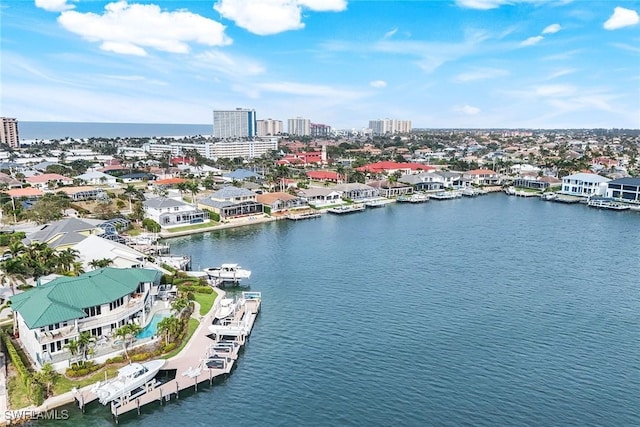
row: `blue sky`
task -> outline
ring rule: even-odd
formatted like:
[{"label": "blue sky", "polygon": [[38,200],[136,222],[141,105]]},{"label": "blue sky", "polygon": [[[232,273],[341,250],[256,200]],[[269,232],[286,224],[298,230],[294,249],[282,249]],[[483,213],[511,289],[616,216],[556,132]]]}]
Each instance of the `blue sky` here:
[{"label": "blue sky", "polygon": [[388,118],[411,120],[414,127],[437,128],[554,128],[640,128],[640,1],[523,0],[377,1],[319,0],[197,0],[189,1],[3,0],[0,7],[1,31],[1,115],[24,121],[55,121],[211,124],[213,109],[255,108],[258,118],[284,120],[299,116],[340,129],[367,127],[369,119]]}]

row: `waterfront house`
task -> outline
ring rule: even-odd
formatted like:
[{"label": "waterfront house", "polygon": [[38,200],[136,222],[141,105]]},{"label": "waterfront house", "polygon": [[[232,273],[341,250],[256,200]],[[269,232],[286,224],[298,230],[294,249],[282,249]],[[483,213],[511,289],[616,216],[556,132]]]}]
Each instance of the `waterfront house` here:
[{"label": "waterfront house", "polygon": [[232,186],[226,186],[221,189],[213,193],[209,196],[198,200],[198,208],[211,210],[219,215],[221,219],[252,215],[259,215],[263,213],[263,205],[257,201],[257,193],[244,188],[240,188]]},{"label": "waterfront house", "polygon": [[625,177],[607,182],[606,197],[619,198],[631,201],[640,202],[640,178],[635,177]]},{"label": "waterfront house", "polygon": [[378,190],[379,196],[390,198],[413,193],[413,187],[409,184],[404,183],[400,182],[394,182],[387,180],[375,180],[369,181],[366,184]]},{"label": "waterfront house", "polygon": [[557,178],[548,176],[538,177],[529,177],[521,176],[514,179],[513,184],[514,187],[541,190],[543,191],[551,187],[560,186],[562,181]]},{"label": "waterfront house", "polygon": [[256,197],[257,201],[265,206],[272,214],[288,210],[309,208],[309,205],[301,198],[285,192],[273,192],[271,193],[258,194]]},{"label": "waterfront house", "polygon": [[317,207],[333,205],[342,203],[341,194],[336,190],[328,188],[309,188],[307,189],[302,189],[298,191],[298,195],[311,206]]},{"label": "waterfront house", "polygon": [[121,269],[108,267],[88,272],[76,277],[60,277],[47,283],[10,297],[11,307],[14,313],[14,329],[24,350],[36,367],[42,367],[43,363],[51,362],[57,370],[67,366],[72,356],[66,347],[71,340],[77,340],[81,332],[88,331],[101,344],[120,327],[128,323],[137,322],[144,326],[153,303],[150,291],[160,283],[161,272],[153,269]]},{"label": "waterfront house", "polygon": [[397,181],[406,184],[411,185],[415,191],[432,191],[441,190],[447,187],[446,183],[446,179],[441,173],[433,172],[427,172],[429,173],[409,174],[401,176]]},{"label": "waterfront house", "polygon": [[499,174],[492,170],[486,169],[475,169],[463,173],[463,180],[477,186],[494,186],[500,184],[500,178]]},{"label": "waterfront house", "polygon": [[607,187],[607,183],[611,180],[599,175],[591,173],[578,173],[562,177],[562,186],[560,193],[568,195],[584,197],[588,197],[592,195],[596,195],[601,196],[605,194]]},{"label": "waterfront house", "polygon": [[379,190],[366,184],[358,183],[342,183],[344,184],[339,184],[333,187],[333,189],[341,194],[341,198],[356,201],[369,199],[379,197]]},{"label": "waterfront house", "polygon": [[79,253],[79,260],[82,264],[84,270],[87,271],[94,269],[90,264],[95,260],[108,259],[112,261],[111,267],[120,268],[151,268],[166,272],[159,266],[152,263],[147,255],[122,243],[112,240],[105,239],[96,235],[90,235],[83,240],[72,247]]},{"label": "waterfront house", "polygon": [[158,223],[163,228],[171,228],[206,222],[209,222],[209,213],[195,206],[176,199],[164,197],[155,197],[144,201],[143,205],[146,217]]}]

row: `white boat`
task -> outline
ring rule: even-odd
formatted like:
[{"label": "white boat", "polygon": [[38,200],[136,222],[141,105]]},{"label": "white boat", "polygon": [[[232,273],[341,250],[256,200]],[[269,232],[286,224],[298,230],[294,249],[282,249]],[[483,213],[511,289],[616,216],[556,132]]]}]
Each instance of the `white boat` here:
[{"label": "white boat", "polygon": [[220,306],[218,310],[215,315],[215,319],[224,319],[230,316],[234,313],[236,306],[235,302],[233,298],[223,298],[220,302]]},{"label": "white boat", "polygon": [[223,281],[231,281],[235,282],[239,281],[243,279],[249,279],[251,275],[251,270],[242,269],[238,264],[229,263],[225,263],[218,267],[208,268],[204,270],[210,278],[215,279],[219,279]]},{"label": "white boat", "polygon": [[441,191],[430,195],[431,200],[432,199],[439,200],[446,200],[460,198],[462,197],[462,192],[458,191]]},{"label": "white boat", "polygon": [[366,210],[365,209],[365,205],[360,203],[353,203],[355,204],[337,206],[337,207],[327,209],[327,212],[337,214],[341,214],[352,213],[362,211]]},{"label": "white boat", "polygon": [[397,202],[412,203],[423,203],[429,201],[429,195],[425,193],[424,193],[419,192],[407,195],[402,195],[397,197]]},{"label": "white boat", "polygon": [[132,363],[119,369],[116,377],[106,381],[96,383],[91,390],[97,395],[100,403],[106,405],[117,399],[128,396],[135,390],[142,387],[153,379],[165,363],[165,360],[160,359],[142,363]]}]

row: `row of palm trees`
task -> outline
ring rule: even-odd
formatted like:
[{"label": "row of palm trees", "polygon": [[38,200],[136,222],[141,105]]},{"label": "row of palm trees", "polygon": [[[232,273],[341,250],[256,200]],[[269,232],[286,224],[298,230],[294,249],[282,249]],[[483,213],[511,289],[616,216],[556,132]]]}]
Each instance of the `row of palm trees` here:
[{"label": "row of palm trees", "polygon": [[[78,260],[80,252],[70,247],[58,252],[43,242],[36,242],[26,245],[19,241],[14,241],[8,247],[3,261],[0,262],[0,269],[4,273],[0,279],[0,284],[9,286],[15,295],[15,286],[20,283],[27,284],[27,278],[33,277],[35,284],[40,277],[55,273],[68,276],[76,276],[85,273],[82,263]],[[94,269],[108,266],[112,264],[112,260],[108,258],[91,260],[88,265]]]}]

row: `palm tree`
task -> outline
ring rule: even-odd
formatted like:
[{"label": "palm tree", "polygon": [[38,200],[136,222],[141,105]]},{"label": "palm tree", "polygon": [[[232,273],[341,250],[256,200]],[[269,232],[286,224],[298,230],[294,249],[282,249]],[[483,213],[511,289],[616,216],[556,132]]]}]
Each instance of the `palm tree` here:
[{"label": "palm tree", "polygon": [[165,344],[168,344],[170,337],[172,337],[178,332],[180,327],[180,323],[179,319],[174,316],[170,316],[162,319],[157,325],[157,331],[165,336]]},{"label": "palm tree", "polygon": [[132,201],[134,197],[137,197],[138,191],[138,190],[134,185],[130,184],[129,183],[125,189],[124,189],[123,193],[128,197],[129,203],[129,212],[132,212],[132,205],[133,205]]},{"label": "palm tree", "polygon": [[125,353],[125,358],[129,359],[127,348],[127,339],[135,337],[139,333],[142,328],[139,325],[132,323],[124,325],[115,331],[115,337],[121,337],[123,345],[123,349]]},{"label": "palm tree", "polygon": [[88,265],[94,269],[102,268],[107,267],[113,264],[113,260],[109,258],[104,258],[100,259],[95,259],[89,262]]},{"label": "palm tree", "polygon": [[66,349],[68,349],[72,356],[69,360],[70,364],[72,359],[76,357],[78,353],[80,348],[79,347],[78,341],[74,339],[71,339],[65,346]]},{"label": "palm tree", "polygon": [[185,308],[189,305],[189,302],[187,298],[181,297],[180,298],[176,298],[172,303],[170,308],[174,311],[179,315],[180,315]]},{"label": "palm tree", "polygon": [[59,271],[63,273],[67,273],[71,271],[74,263],[80,254],[78,250],[72,248],[68,248],[57,253],[57,262]]},{"label": "palm tree", "polygon": [[191,193],[193,205],[197,206],[196,196],[200,189],[199,188],[199,184],[195,181],[188,181],[186,184],[186,189]]},{"label": "palm tree", "polygon": [[45,387],[46,396],[49,396],[51,391],[51,387],[56,383],[59,377],[58,372],[54,369],[50,363],[45,363],[42,368],[40,372],[35,373],[34,377],[35,377],[36,382],[40,384]]},{"label": "palm tree", "polygon": [[78,342],[79,351],[82,355],[82,361],[86,360],[89,350],[90,346],[95,343],[96,339],[91,334],[89,331],[82,331],[79,335],[77,342]]},{"label": "palm tree", "polygon": [[26,281],[25,277],[27,272],[27,269],[22,259],[20,258],[10,258],[0,263],[0,268],[4,273],[0,281],[3,286],[9,284],[13,295],[15,295],[15,285],[18,281],[26,285]]}]

